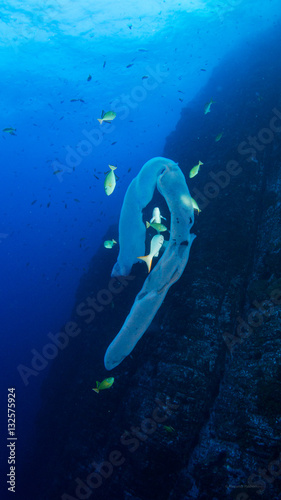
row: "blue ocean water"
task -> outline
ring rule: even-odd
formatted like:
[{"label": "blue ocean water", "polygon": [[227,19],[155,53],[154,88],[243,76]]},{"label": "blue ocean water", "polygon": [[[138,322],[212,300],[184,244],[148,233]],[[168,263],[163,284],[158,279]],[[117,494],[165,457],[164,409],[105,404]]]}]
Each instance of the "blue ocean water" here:
[{"label": "blue ocean water", "polygon": [[[15,387],[17,394],[17,433],[20,437],[19,450],[21,459],[25,455],[40,402],[40,388],[48,372],[47,368],[24,384],[18,369],[19,365],[30,366],[33,350],[40,352],[49,332],[56,333],[70,317],[79,280],[87,270],[92,257],[100,246],[110,226],[118,223],[121,206],[128,185],[146,161],[162,154],[166,138],[175,128],[183,110],[208,82],[215,67],[233,51],[240,50],[242,65],[244,49],[280,24],[280,0],[174,1],[135,2],[50,0],[46,2],[11,0],[1,2],[0,24],[1,112],[1,216],[0,239],[1,269],[1,356],[2,406],[6,405],[7,387]],[[116,166],[117,185],[113,194],[107,198],[104,189],[104,180],[109,164]],[[103,111],[116,111],[116,119],[110,124],[100,124],[97,120]],[[1,418],[1,427],[6,429],[6,413]],[[3,129],[10,127],[14,130],[11,134]],[[118,239],[118,234],[112,234],[112,238]]]}]

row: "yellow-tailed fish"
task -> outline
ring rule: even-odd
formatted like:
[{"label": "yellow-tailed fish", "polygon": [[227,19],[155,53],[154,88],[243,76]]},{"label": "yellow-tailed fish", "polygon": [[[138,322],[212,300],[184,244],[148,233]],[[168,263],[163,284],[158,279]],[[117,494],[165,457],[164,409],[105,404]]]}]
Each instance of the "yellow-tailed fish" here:
[{"label": "yellow-tailed fish", "polygon": [[113,238],[112,240],[108,240],[104,241],[104,247],[108,249],[110,249],[115,245],[113,244],[117,244],[117,243]]},{"label": "yellow-tailed fish", "polygon": [[110,170],[106,175],[105,179],[104,184],[105,191],[108,196],[112,194],[116,186],[116,177],[114,171],[117,167],[110,165],[109,166]]},{"label": "yellow-tailed fish", "polygon": [[203,165],[203,162],[199,161],[200,162],[191,169],[189,174],[189,178],[191,178],[195,177],[198,173],[201,165]]},{"label": "yellow-tailed fish", "polygon": [[191,200],[193,209],[198,211],[199,214],[201,211],[196,201],[196,199],[195,201],[192,197]]},{"label": "yellow-tailed fish", "polygon": [[220,133],[216,136],[215,141],[216,142],[220,141],[221,137],[222,139],[223,133],[222,131],[221,133]]},{"label": "yellow-tailed fish", "polygon": [[170,433],[174,433],[175,431],[175,429],[171,426],[167,426],[165,425],[163,426],[166,431]]},{"label": "yellow-tailed fish", "polygon": [[105,113],[106,112],[102,111],[102,114],[100,119],[97,119],[101,125],[103,122],[110,123],[111,123],[111,121],[115,119],[116,115],[117,114],[113,111],[109,111]]},{"label": "yellow-tailed fish", "polygon": [[211,105],[216,102],[212,100],[212,97],[210,101],[210,102],[205,104],[204,109],[204,114],[206,114],[210,112],[211,110]]},{"label": "yellow-tailed fish", "polygon": [[154,229],[159,232],[162,232],[167,231],[167,227],[161,223],[156,223],[158,222],[149,223],[147,220],[146,223],[146,228],[152,227]]},{"label": "yellow-tailed fish", "polygon": [[171,426],[169,426],[163,425],[164,429],[168,432],[171,433],[175,432],[175,429]]},{"label": "yellow-tailed fish", "polygon": [[11,127],[6,127],[8,128],[4,128],[3,131],[4,132],[9,133],[11,135],[16,135],[15,133],[16,131],[17,130]]},{"label": "yellow-tailed fish", "polygon": [[149,255],[137,257],[140,259],[146,262],[148,268],[148,272],[150,272],[152,263],[153,257],[158,257],[159,253],[164,241],[164,239],[163,235],[157,234],[152,238],[150,246],[150,251]]},{"label": "yellow-tailed fish", "polygon": [[112,377],[104,379],[100,384],[97,380],[96,383],[96,388],[91,389],[97,393],[99,393],[100,390],[108,389],[109,388],[113,385],[114,381],[114,378]]}]

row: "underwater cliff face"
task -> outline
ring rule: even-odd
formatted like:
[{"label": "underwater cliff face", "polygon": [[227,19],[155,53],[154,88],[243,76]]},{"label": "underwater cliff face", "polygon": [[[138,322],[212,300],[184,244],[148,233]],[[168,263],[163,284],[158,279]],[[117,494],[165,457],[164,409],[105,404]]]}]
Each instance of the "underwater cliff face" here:
[{"label": "underwater cliff face", "polygon": [[[279,36],[249,49],[242,67],[234,55],[217,69],[206,87],[183,113],[175,131],[168,137],[163,155],[178,162],[186,177],[191,194],[196,199],[202,211],[196,218],[193,230],[197,234],[184,275],[170,290],[154,321],[130,356],[108,376],[115,376],[114,387],[97,395],[91,390],[96,381],[107,377],[103,364],[103,355],[107,346],[121,327],[146,276],[145,266],[135,265],[130,279],[122,281],[122,288],[94,314],[88,298],[95,300],[101,290],[108,290],[111,270],[117,255],[116,249],[106,255],[102,248],[93,258],[89,271],[81,280],[73,315],[81,331],[54,362],[42,393],[42,409],[38,419],[38,457],[44,455],[44,464],[38,461],[36,499],[76,498],[155,500],[223,499],[246,500],[260,498],[277,500],[280,496],[281,458],[281,416],[280,407],[281,361],[280,317],[281,297],[281,80],[280,64],[267,64],[265,55],[268,50],[278,60]],[[189,169],[200,160],[204,163],[198,176],[188,180]],[[204,105],[212,96],[214,101],[212,112],[204,116]],[[215,137],[223,131],[222,138],[216,142]]]}]

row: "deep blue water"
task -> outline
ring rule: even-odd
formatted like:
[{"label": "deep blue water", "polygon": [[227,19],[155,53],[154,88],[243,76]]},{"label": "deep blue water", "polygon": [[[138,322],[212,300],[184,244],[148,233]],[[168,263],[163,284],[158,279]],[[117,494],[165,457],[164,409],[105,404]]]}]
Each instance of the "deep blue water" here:
[{"label": "deep blue water", "polygon": [[[40,387],[48,372],[48,367],[24,384],[18,370],[19,365],[30,366],[33,348],[40,352],[47,341],[49,332],[56,333],[70,318],[78,284],[110,226],[117,223],[126,188],[145,162],[151,158],[162,155],[166,137],[174,130],[184,108],[208,82],[214,68],[233,51],[241,50],[241,64],[246,66],[244,51],[280,23],[280,1],[274,0],[217,2],[213,1],[156,1],[152,7],[141,2],[91,2],[51,1],[43,8],[40,2],[2,1],[1,9],[0,54],[1,80],[1,216],[0,239],[1,271],[1,407],[6,408],[7,387],[16,387],[17,427],[19,460],[23,458],[31,447],[29,442],[40,401]],[[119,178],[114,193],[107,198],[104,189],[104,178],[109,164],[117,166],[116,174]],[[102,111],[115,110],[117,115],[111,125],[97,123]],[[6,409],[1,418],[5,450]],[[225,84],[224,80],[213,92],[219,95]],[[7,127],[14,127],[15,136],[3,131]],[[268,60],[271,56],[265,51],[264,58]],[[112,234],[112,238],[118,239],[118,234]]]}]

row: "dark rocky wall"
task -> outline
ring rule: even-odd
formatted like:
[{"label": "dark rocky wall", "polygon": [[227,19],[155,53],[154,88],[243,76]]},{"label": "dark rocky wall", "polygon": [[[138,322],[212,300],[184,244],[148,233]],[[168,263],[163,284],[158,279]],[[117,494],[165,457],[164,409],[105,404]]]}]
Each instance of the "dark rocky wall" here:
[{"label": "dark rocky wall", "polygon": [[[183,112],[176,129],[167,140],[164,155],[178,162],[186,176],[192,194],[203,210],[196,218],[194,228],[197,238],[193,244],[189,261],[182,277],[170,290],[152,325],[129,357],[110,374],[103,368],[103,356],[107,346],[119,330],[146,275],[145,266],[135,265],[132,273],[135,278],[88,324],[74,312],[73,317],[82,331],[55,360],[42,393],[42,409],[38,419],[37,452],[37,484],[34,488],[36,500],[49,499],[93,498],[103,500],[156,500],[223,499],[248,500],[257,498],[277,500],[281,498],[281,410],[280,399],[281,377],[281,290],[281,133],[271,129],[272,124],[281,128],[281,73],[279,53],[280,37],[275,34],[275,38],[246,47],[243,57],[233,54],[214,73],[205,89]],[[118,249],[106,253],[103,248],[94,257],[88,273],[82,278],[77,294],[77,305],[107,288]],[[91,390],[96,381],[114,375],[115,382],[112,388],[97,395]],[[91,481],[93,488],[77,497],[75,478]],[[200,160],[204,162],[198,177],[188,180],[189,169]],[[91,463],[108,462],[111,457],[116,465],[98,470]],[[216,101],[208,115],[203,114],[204,104],[212,98]],[[247,152],[250,135],[259,137],[253,151]],[[215,138],[223,129],[223,136],[218,143]],[[215,181],[213,176],[223,172]],[[226,173],[231,167],[232,175]]]}]

